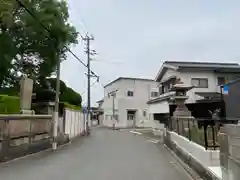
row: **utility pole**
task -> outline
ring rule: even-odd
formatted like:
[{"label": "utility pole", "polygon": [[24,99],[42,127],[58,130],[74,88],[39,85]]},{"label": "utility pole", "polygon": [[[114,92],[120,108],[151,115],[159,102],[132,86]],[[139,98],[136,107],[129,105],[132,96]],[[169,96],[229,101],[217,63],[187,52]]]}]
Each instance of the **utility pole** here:
[{"label": "utility pole", "polygon": [[115,112],[115,103],[116,93],[118,90],[118,89],[113,91],[107,94],[112,96],[112,109],[113,117],[112,115],[113,119],[113,130],[115,130],[115,123],[116,119]]},{"label": "utility pole", "polygon": [[91,61],[90,55],[94,55],[95,51],[94,50],[94,54],[90,49],[90,41],[95,39],[94,38],[93,36],[89,37],[87,34],[86,37],[82,39],[85,41],[86,41],[86,51],[85,51],[87,55],[87,66],[88,70],[87,74],[88,84],[88,93],[87,98],[88,96],[87,105],[87,120],[85,121],[88,121],[83,123],[86,124],[87,128],[86,126],[85,131],[87,130],[88,132],[88,127],[89,123],[88,125],[91,115],[90,117],[91,103],[91,89],[90,85],[91,81],[91,72],[90,67],[91,69],[90,63],[91,65],[90,61]]},{"label": "utility pole", "polygon": [[[56,77],[56,82],[55,103],[54,111],[53,116],[53,137],[52,150],[56,150],[57,148],[57,144],[58,128],[59,112],[59,102],[60,86],[60,65],[61,61],[59,56],[57,55],[54,56],[57,58]],[[57,39],[56,42],[57,43],[58,43]],[[58,44],[57,45],[58,47]]]}]

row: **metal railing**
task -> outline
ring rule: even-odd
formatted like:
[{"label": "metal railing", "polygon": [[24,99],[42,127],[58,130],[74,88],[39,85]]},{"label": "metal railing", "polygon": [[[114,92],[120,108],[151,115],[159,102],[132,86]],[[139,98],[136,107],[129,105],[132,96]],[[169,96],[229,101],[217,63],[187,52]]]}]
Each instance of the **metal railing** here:
[{"label": "metal railing", "polygon": [[52,135],[52,115],[18,115],[0,115],[0,142],[1,146],[0,153],[0,161],[5,161],[17,157],[21,156],[28,153],[32,153],[46,148],[51,147]]},{"label": "metal railing", "polygon": [[170,131],[173,131],[180,135],[181,135],[187,138],[187,139],[205,147],[206,150],[211,149],[215,150],[219,148],[220,147],[219,138],[219,133],[220,127],[224,125],[225,124],[237,124],[239,120],[237,119],[223,119],[217,120],[206,118],[197,119],[193,118],[170,118],[167,127]]}]

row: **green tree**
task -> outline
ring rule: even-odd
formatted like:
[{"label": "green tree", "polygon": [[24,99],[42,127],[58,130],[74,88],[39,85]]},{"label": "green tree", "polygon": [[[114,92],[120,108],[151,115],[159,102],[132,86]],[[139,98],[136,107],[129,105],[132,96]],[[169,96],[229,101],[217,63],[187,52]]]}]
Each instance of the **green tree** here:
[{"label": "green tree", "polygon": [[[81,106],[82,100],[82,99],[81,95],[74,91],[72,88],[68,87],[67,86],[61,79],[60,82],[60,94],[59,98],[61,102],[66,102],[72,105]],[[56,85],[56,78],[52,78],[48,79],[48,81],[51,87],[51,89],[55,89]]]},{"label": "green tree", "polygon": [[0,87],[8,85],[8,86],[15,85],[18,81],[20,75],[24,74],[34,79],[37,84],[41,87],[46,87],[46,78],[55,73],[57,61],[59,60],[63,61],[66,57],[67,48],[64,48],[77,43],[77,33],[75,29],[68,21],[69,15],[66,1],[62,0],[20,0],[37,18],[41,23],[45,25],[50,32],[46,30],[22,7],[14,0],[0,0]]}]

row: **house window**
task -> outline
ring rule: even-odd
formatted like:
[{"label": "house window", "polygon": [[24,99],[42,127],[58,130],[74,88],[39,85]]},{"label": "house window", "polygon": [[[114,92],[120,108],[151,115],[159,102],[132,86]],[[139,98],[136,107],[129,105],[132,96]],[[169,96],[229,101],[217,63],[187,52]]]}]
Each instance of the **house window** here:
[{"label": "house window", "polygon": [[159,95],[163,94],[164,92],[162,84],[160,87],[159,85]]},{"label": "house window", "polygon": [[128,91],[127,94],[127,96],[132,97],[133,97],[134,94],[133,91]]},{"label": "house window", "polygon": [[218,85],[221,85],[226,83],[225,78],[226,77],[217,77]]},{"label": "house window", "polygon": [[157,97],[158,96],[158,92],[156,91],[152,91],[151,93],[151,97]]},{"label": "house window", "polygon": [[127,113],[127,120],[131,121],[135,119],[135,115],[136,111],[128,110]]},{"label": "house window", "polygon": [[192,77],[191,82],[194,87],[201,88],[208,88],[208,79],[204,78],[193,78]]},{"label": "house window", "polygon": [[143,116],[146,117],[147,113],[146,114],[146,110],[143,111]]}]

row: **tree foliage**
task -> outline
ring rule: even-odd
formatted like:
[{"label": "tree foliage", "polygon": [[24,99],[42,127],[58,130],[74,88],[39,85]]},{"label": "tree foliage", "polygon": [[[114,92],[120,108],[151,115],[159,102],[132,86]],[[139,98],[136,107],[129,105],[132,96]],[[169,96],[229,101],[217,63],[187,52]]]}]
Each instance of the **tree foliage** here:
[{"label": "tree foliage", "polygon": [[[56,79],[48,79],[56,72],[56,66],[58,61],[63,61],[66,57],[67,47],[77,43],[77,33],[75,29],[68,21],[69,17],[67,4],[65,0],[20,0],[36,18],[32,17],[26,9],[19,4],[16,0],[0,0],[0,92],[12,92],[9,94],[18,94],[14,91],[19,88],[19,80],[22,75],[25,75],[33,79],[35,83],[34,87],[34,91],[43,93],[44,90],[48,89],[48,80],[53,90],[56,86]],[[60,100],[65,101],[71,104],[77,105],[81,105],[81,96],[73,90],[65,85],[65,83],[61,81],[61,90]],[[47,30],[41,25],[42,23],[47,29]]]},{"label": "tree foliage", "polygon": [[[61,80],[60,83],[60,93],[59,100],[62,102],[66,102],[73,105],[77,106],[81,106],[82,100],[82,98],[80,94],[76,93],[73,89],[69,87]],[[54,78],[52,78],[47,81],[49,81],[52,88],[53,90],[56,86],[56,79]]]},{"label": "tree foliage", "polygon": [[[20,76],[24,74],[35,80],[35,82],[44,87],[46,82],[46,77],[50,77],[55,71],[58,60],[65,60],[67,49],[64,47],[77,43],[77,34],[75,29],[68,21],[69,16],[66,1],[52,0],[20,0],[34,15],[38,20],[34,19],[28,12],[15,1],[11,0],[0,0],[0,87],[8,85],[8,86],[15,85],[18,81]],[[50,32],[44,29],[39,22],[45,25]]]}]

